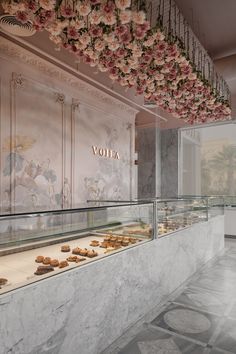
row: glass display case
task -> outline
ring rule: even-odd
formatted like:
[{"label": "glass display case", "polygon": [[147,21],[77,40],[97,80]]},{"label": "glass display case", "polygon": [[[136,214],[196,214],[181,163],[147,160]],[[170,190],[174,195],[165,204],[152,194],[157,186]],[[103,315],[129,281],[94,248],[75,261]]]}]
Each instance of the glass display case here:
[{"label": "glass display case", "polygon": [[156,200],[157,224],[157,232],[159,237],[169,234],[176,231],[187,227],[200,222],[208,220],[208,207],[207,198],[187,198],[185,199],[179,198],[175,199],[161,200]]},{"label": "glass display case", "polygon": [[154,236],[153,224],[154,220],[154,205],[151,201],[143,203],[131,203],[111,205],[104,205],[100,203],[97,207],[91,205],[82,208],[58,211],[51,211],[5,215],[0,215],[0,294],[53,275],[82,265],[144,243],[150,241]]}]

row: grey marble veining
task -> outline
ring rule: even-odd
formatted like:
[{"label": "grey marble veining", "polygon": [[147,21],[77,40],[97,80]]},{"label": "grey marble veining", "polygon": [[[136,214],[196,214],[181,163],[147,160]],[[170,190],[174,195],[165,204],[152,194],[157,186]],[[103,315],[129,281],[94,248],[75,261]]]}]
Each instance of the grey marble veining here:
[{"label": "grey marble veining", "polygon": [[169,129],[161,131],[161,194],[162,198],[165,198],[178,196],[178,129]]},{"label": "grey marble veining", "polygon": [[158,197],[161,193],[161,162],[160,129],[153,127],[139,127],[137,131],[138,135],[138,197],[143,198]]},{"label": "grey marble veining", "polygon": [[167,295],[176,289],[204,264],[221,251],[224,246],[223,234],[224,222],[224,216],[219,216],[208,222],[194,225],[190,228],[117,254],[104,259],[41,281],[1,296],[0,301],[1,314],[0,319],[0,353],[29,354],[98,354],[106,348],[130,326],[136,322],[161,302],[165,301]]}]

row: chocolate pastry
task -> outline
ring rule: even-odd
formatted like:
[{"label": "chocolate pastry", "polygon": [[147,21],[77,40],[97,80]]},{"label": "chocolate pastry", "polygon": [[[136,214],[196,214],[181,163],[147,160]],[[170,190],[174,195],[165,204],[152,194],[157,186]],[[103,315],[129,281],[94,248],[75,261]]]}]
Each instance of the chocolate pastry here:
[{"label": "chocolate pastry", "polygon": [[69,264],[65,259],[63,262],[62,260],[59,264],[59,268],[63,268],[69,266]]},{"label": "chocolate pastry", "polygon": [[97,252],[93,250],[89,250],[88,252],[87,250],[87,257],[92,258],[98,256],[98,253]]},{"label": "chocolate pastry", "polygon": [[72,262],[76,262],[76,261],[78,257],[76,256],[69,256],[67,259],[67,261]]},{"label": "chocolate pastry", "polygon": [[51,260],[51,258],[49,257],[45,257],[43,260],[43,264],[48,265],[50,264]]},{"label": "chocolate pastry", "polygon": [[84,257],[77,257],[76,262],[77,263],[81,262],[87,259]]},{"label": "chocolate pastry", "polygon": [[61,246],[61,252],[70,252],[70,246],[68,245],[65,245]]},{"label": "chocolate pastry", "polygon": [[80,254],[80,250],[81,250],[78,246],[76,249],[75,247],[72,251],[72,254],[79,255]]},{"label": "chocolate pastry", "polygon": [[80,251],[79,255],[83,256],[87,256],[88,251],[85,247],[85,249],[80,249]]},{"label": "chocolate pastry", "polygon": [[54,270],[55,269],[51,266],[38,266],[38,267],[34,274],[37,275],[41,275],[45,274]]},{"label": "chocolate pastry", "polygon": [[95,240],[92,240],[90,244],[90,246],[95,247],[99,246],[99,241]]},{"label": "chocolate pastry", "polygon": [[59,265],[59,261],[57,259],[53,259],[52,261],[51,259],[50,265],[54,267],[58,267]]},{"label": "chocolate pastry", "polygon": [[44,259],[44,257],[42,256],[37,256],[35,260],[35,262],[40,263],[42,263]]},{"label": "chocolate pastry", "polygon": [[8,281],[6,278],[0,278],[0,286],[5,285]]}]

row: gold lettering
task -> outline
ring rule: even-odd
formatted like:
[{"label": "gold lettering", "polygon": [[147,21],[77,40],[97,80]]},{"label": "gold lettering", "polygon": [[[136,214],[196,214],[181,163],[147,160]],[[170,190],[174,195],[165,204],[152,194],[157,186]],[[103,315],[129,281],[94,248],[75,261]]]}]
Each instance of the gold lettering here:
[{"label": "gold lettering", "polygon": [[120,157],[118,152],[117,152],[115,152],[115,159],[118,159],[119,161]]},{"label": "gold lettering", "polygon": [[92,146],[94,156],[95,154],[96,156],[98,148],[96,146]]},{"label": "gold lettering", "polygon": [[96,146],[92,146],[93,153],[94,155],[98,155],[102,157],[114,159],[120,160],[120,156],[118,152],[108,148],[100,148]]}]

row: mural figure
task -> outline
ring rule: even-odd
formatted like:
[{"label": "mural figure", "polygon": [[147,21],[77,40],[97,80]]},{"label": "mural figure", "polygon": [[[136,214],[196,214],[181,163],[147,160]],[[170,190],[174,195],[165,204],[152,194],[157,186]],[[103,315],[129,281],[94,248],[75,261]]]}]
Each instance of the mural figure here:
[{"label": "mural figure", "polygon": [[34,208],[38,207],[43,203],[39,200],[43,200],[45,205],[40,206],[52,206],[56,204],[55,191],[55,186],[57,179],[56,171],[50,167],[51,162],[50,159],[40,162],[33,159],[29,160],[27,158],[27,151],[31,149],[36,142],[32,137],[20,135],[17,135],[11,138],[7,137],[3,145],[3,151],[6,152],[5,164],[3,170],[3,176],[8,177],[13,176],[10,180],[10,191],[7,187],[4,192],[9,201],[10,199],[10,194],[17,189],[20,196],[19,200],[22,196],[21,204],[22,203],[21,207],[27,204],[31,204]]}]

